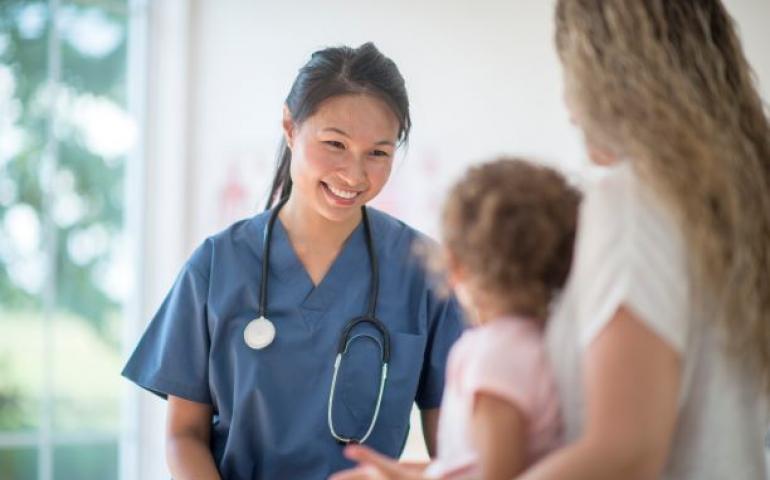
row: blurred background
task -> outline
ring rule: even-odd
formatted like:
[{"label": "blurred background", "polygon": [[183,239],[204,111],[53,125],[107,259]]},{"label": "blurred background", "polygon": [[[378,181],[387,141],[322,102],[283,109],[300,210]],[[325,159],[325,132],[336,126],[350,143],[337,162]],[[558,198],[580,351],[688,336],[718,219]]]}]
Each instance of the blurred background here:
[{"label": "blurred background", "polygon": [[[0,0],[0,480],[119,479],[126,480],[168,478],[163,456],[164,403],[119,378],[123,362],[190,252],[207,236],[263,207],[279,141],[281,106],[298,69],[318,47],[372,41],[397,63],[406,79],[413,109],[414,131],[409,147],[401,153],[389,184],[374,204],[432,235],[444,190],[467,165],[504,152],[531,156],[561,168],[579,180],[586,171],[580,136],[570,125],[561,100],[560,71],[552,43],[552,0],[392,1],[133,0]],[[738,26],[764,98],[770,98],[770,3],[766,0],[724,0]],[[405,457],[418,459],[425,454],[416,424]]]}]

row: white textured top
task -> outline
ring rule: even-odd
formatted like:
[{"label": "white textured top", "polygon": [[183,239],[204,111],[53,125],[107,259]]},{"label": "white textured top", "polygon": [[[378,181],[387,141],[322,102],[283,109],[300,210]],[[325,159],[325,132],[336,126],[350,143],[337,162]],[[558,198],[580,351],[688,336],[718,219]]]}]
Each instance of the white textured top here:
[{"label": "white textured top", "polygon": [[763,444],[768,427],[768,408],[757,378],[729,360],[722,346],[721,336],[708,320],[705,306],[695,304],[691,295],[687,261],[688,253],[681,230],[673,215],[651,191],[640,182],[628,162],[612,168],[588,187],[581,210],[572,272],[546,331],[547,347],[558,385],[568,443],[580,435],[584,419],[584,401],[581,368],[582,354],[622,304],[636,314],[640,320],[683,357],[683,374],[675,439],[661,479],[691,479],[761,479],[767,477]]}]

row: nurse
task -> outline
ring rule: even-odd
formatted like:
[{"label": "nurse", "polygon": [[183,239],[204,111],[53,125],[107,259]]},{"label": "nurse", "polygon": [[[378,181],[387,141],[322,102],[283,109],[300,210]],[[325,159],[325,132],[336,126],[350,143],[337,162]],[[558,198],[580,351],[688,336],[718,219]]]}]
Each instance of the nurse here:
[{"label": "nurse", "polygon": [[429,451],[433,448],[447,352],[462,330],[461,313],[454,299],[438,296],[412,250],[425,237],[395,218],[365,205],[381,191],[390,176],[395,150],[407,139],[411,124],[405,83],[395,64],[369,43],[356,48],[330,48],[316,52],[298,74],[285,103],[283,114],[284,143],[267,210],[207,239],[192,255],[126,365],[123,376],[168,400],[167,458],[173,478],[326,479],[332,472],[351,466],[341,453],[347,443],[363,443],[393,458],[401,453],[408,431],[410,410],[415,401],[420,409]]}]

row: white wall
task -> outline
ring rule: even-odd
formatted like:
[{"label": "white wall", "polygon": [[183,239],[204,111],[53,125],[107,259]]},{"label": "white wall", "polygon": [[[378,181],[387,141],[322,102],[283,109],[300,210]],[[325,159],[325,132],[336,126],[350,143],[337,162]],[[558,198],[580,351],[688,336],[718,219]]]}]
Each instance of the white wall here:
[{"label": "white wall", "polygon": [[[249,0],[199,0],[195,12],[192,50],[190,163],[194,169],[190,213],[193,244],[263,203],[279,137],[280,108],[297,70],[315,49],[338,44],[358,45],[370,40],[397,62],[406,80],[413,107],[414,130],[409,150],[376,204],[430,234],[435,231],[437,210],[444,187],[468,164],[504,152],[529,155],[573,169],[582,163],[581,141],[570,125],[561,101],[560,69],[552,43],[552,0],[445,1],[441,0],[370,2],[336,0],[321,2],[307,0],[272,2]],[[765,0],[733,0],[726,3],[739,22],[749,56],[761,80],[765,98],[770,97],[770,29],[765,28],[770,15],[770,3]],[[233,196],[229,204],[223,198],[228,185]],[[239,184],[244,189],[241,203],[236,201]]]},{"label": "white wall", "polygon": [[501,152],[516,152],[577,165],[581,153],[578,138],[570,128],[561,104],[559,71],[551,40],[551,1],[446,2],[437,0],[423,1],[356,2],[332,1],[259,2],[248,0],[201,1],[196,16],[194,96],[193,158],[196,174],[193,232],[200,238],[225,225],[230,220],[222,210],[222,193],[230,176],[240,172],[249,195],[244,207],[251,212],[258,199],[261,206],[272,169],[279,135],[280,108],[297,71],[313,50],[330,45],[347,44],[356,46],[370,39],[398,64],[405,78],[412,103],[414,127],[408,154],[395,171],[388,189],[381,196],[377,204],[420,228],[432,231],[440,194],[449,180],[467,164]]},{"label": "white wall", "polygon": [[[169,99],[148,104],[148,116],[171,136],[149,141],[151,162],[172,162],[176,176],[157,164],[154,168],[160,172],[146,188],[157,189],[146,198],[163,198],[164,178],[172,181],[173,205],[161,210],[175,216],[168,225],[185,238],[164,247],[154,257],[178,263],[203,239],[239,217],[252,214],[263,205],[280,134],[281,106],[296,72],[314,50],[331,45],[347,44],[355,46],[370,40],[397,62],[406,80],[411,100],[414,125],[410,147],[376,204],[428,233],[435,233],[437,212],[444,189],[466,165],[504,152],[532,156],[574,171],[583,164],[582,145],[562,106],[559,63],[552,45],[552,0],[419,0],[359,1],[157,0],[156,13],[179,7],[184,12],[172,32],[186,32],[188,40],[182,59],[173,59],[170,51],[180,40],[163,50],[171,66],[151,65],[150,71],[161,71],[174,81],[154,87],[157,92],[169,92]],[[755,68],[764,98],[770,99],[770,28],[770,3],[766,0],[725,0],[740,27],[747,54]],[[147,297],[153,309],[170,284],[171,269],[163,267],[160,277],[154,274],[155,265],[146,265],[145,277],[156,279]],[[148,225],[147,241],[164,237],[161,227]],[[174,21],[167,11],[161,22]],[[185,144],[178,141],[179,135],[187,136]],[[156,25],[155,34],[167,27]]]}]

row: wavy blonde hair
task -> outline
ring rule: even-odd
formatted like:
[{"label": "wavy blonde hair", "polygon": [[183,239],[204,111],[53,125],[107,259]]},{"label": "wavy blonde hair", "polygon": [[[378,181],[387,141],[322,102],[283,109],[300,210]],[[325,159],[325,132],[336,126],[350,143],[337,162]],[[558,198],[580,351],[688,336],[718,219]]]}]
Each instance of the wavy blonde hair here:
[{"label": "wavy blonde hair", "polygon": [[743,365],[760,371],[766,393],[770,388],[770,166],[770,126],[749,65],[743,53],[732,19],[719,0],[558,0],[556,12],[556,43],[567,81],[567,96],[588,139],[630,158],[640,178],[657,191],[678,216],[688,243],[693,291],[700,306],[715,310],[710,317],[727,333],[727,346],[732,358],[747,362]]}]

